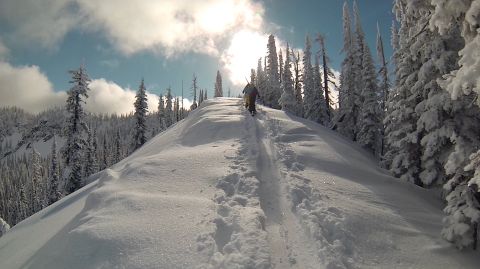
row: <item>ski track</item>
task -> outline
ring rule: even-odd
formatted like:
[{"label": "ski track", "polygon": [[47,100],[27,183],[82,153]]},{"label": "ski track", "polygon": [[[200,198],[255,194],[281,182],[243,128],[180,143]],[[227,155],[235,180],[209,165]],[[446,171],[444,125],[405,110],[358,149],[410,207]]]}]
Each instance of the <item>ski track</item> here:
[{"label": "ski track", "polygon": [[238,148],[235,157],[226,156],[227,159],[234,159],[228,174],[218,180],[216,185],[217,191],[214,198],[216,217],[211,221],[214,225],[213,231],[197,236],[197,250],[210,257],[208,263],[199,265],[197,269],[229,268],[290,269],[336,268],[354,268],[355,247],[343,244],[352,238],[344,225],[344,215],[338,208],[328,207],[321,201],[330,199],[314,188],[309,179],[302,175],[303,165],[297,162],[295,153],[287,143],[282,143],[279,138],[282,132],[279,120],[270,117],[261,110],[253,117],[244,110],[243,138],[237,141],[234,146]]},{"label": "ski track", "polygon": [[280,173],[280,169],[274,146],[268,134],[265,133],[265,124],[263,118],[262,113],[257,113],[258,117],[255,122],[255,136],[257,140],[253,145],[259,149],[259,155],[257,159],[257,168],[259,169],[260,191],[260,202],[266,216],[266,229],[268,236],[273,268],[283,269],[284,268],[294,268],[303,269],[318,268],[318,263],[311,240],[307,238],[298,221],[293,214],[291,210],[285,194],[285,179]]},{"label": "ski track", "polygon": [[208,263],[199,265],[198,269],[227,268],[252,268],[267,269],[272,268],[267,236],[265,229],[265,216],[260,204],[259,189],[260,185],[255,160],[260,152],[250,144],[255,140],[251,131],[251,116],[245,112],[244,129],[244,137],[237,142],[239,146],[235,157],[226,157],[234,160],[227,175],[219,179],[216,185],[217,191],[214,200],[216,207],[216,217],[213,221],[215,229],[210,233],[200,235],[197,239],[197,250],[206,253],[210,258]]},{"label": "ski track", "polygon": [[280,157],[282,165],[281,172],[286,179],[287,197],[291,205],[291,209],[301,224],[304,231],[312,241],[315,246],[317,256],[319,263],[316,268],[346,268],[344,269],[356,268],[356,255],[355,246],[346,243],[354,241],[352,236],[345,225],[345,213],[338,208],[329,206],[329,197],[320,193],[319,190],[315,189],[310,179],[301,174],[306,168],[297,161],[297,157],[295,153],[288,144],[282,141],[281,137],[283,133],[280,121],[273,118],[266,118],[266,125],[276,152]]}]

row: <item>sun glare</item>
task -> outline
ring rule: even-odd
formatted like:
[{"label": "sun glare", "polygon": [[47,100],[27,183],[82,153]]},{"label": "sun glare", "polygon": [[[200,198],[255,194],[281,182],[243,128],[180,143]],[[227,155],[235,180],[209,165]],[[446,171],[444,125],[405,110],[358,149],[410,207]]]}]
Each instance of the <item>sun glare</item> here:
[{"label": "sun glare", "polygon": [[226,52],[222,57],[222,59],[231,81],[236,85],[244,85],[246,82],[246,78],[249,79],[250,75],[250,68],[256,68],[258,59],[266,54],[266,44],[267,36],[254,31],[242,30],[233,35],[230,45]]}]

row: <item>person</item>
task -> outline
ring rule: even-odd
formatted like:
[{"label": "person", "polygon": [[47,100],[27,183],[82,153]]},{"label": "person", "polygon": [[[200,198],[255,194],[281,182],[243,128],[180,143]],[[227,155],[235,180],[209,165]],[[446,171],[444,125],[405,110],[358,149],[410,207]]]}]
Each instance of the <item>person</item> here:
[{"label": "person", "polygon": [[256,114],[256,98],[260,96],[257,88],[252,84],[251,85],[251,89],[249,93],[248,104],[248,108],[249,112],[253,115]]},{"label": "person", "polygon": [[244,100],[245,108],[248,108],[249,106],[249,98],[250,94],[254,87],[253,85],[248,82],[246,86],[245,87],[242,92],[244,95]]}]

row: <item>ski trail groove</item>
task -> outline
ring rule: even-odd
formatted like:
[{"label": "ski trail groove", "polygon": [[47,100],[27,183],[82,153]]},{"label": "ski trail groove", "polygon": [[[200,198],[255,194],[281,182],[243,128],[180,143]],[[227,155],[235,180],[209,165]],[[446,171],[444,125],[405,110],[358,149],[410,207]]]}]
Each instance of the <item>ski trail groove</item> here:
[{"label": "ski trail groove", "polygon": [[317,258],[319,262],[315,268],[332,268],[345,269],[356,268],[356,256],[355,245],[351,244],[353,236],[345,226],[346,218],[345,214],[341,209],[336,207],[329,202],[329,197],[316,189],[312,183],[312,179],[302,175],[305,168],[302,164],[298,162],[296,153],[289,143],[282,142],[284,136],[288,136],[283,129],[279,120],[265,116],[265,125],[269,135],[271,135],[270,140],[273,154],[278,154],[277,160],[283,176],[286,195],[290,208],[289,213],[294,215],[296,220],[301,226],[304,233],[308,235],[309,249],[314,250],[313,255]]},{"label": "ski trail groove", "polygon": [[244,121],[243,125],[238,132],[243,132],[243,138],[234,143],[239,144],[235,159],[229,167],[228,174],[217,181],[216,185],[217,191],[214,198],[215,210],[215,217],[210,223],[214,223],[214,230],[209,233],[202,234],[197,237],[197,250],[208,256],[208,263],[201,264],[196,268],[207,269],[239,268],[271,269],[271,265],[267,234],[265,230],[265,215],[260,206],[259,193],[259,183],[254,161],[258,154],[258,150],[250,146],[253,139],[249,122],[250,115]]},{"label": "ski trail groove", "polygon": [[263,116],[258,113],[259,118],[250,119],[254,126],[251,137],[255,137],[255,141],[252,141],[251,146],[257,148],[258,153],[256,162],[257,174],[260,183],[259,190],[260,204],[266,216],[265,226],[271,255],[272,267],[276,269],[293,268],[303,269],[318,268],[314,247],[310,241],[305,235],[300,225],[291,211],[287,202],[285,189],[283,185],[284,180],[276,161],[275,149],[265,133],[265,127],[261,124]]}]

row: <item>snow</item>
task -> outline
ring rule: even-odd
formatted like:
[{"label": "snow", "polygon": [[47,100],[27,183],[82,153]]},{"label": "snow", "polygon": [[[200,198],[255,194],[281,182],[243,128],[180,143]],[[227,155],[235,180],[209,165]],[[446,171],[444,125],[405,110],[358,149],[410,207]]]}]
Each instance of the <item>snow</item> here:
[{"label": "snow", "polygon": [[365,152],[357,146],[315,123],[292,116],[284,112],[260,106],[254,118],[242,107],[240,98],[216,98],[205,102],[185,119],[149,141],[130,156],[114,166],[91,176],[90,184],[18,224],[0,238],[0,268],[279,268],[476,268],[480,260],[478,252],[466,251],[460,252],[441,238],[442,201],[433,193],[391,177]]}]

